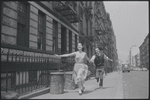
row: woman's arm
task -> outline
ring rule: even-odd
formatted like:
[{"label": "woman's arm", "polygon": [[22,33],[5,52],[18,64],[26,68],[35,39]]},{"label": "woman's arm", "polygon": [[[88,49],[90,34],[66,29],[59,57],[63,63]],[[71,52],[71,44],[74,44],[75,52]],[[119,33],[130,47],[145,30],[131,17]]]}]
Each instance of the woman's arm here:
[{"label": "woman's arm", "polygon": [[86,53],[85,52],[85,57],[88,62],[90,62],[90,60]]},{"label": "woman's arm", "polygon": [[95,55],[94,54],[90,60],[90,65],[91,63],[94,67],[95,66],[94,59],[95,59]]},{"label": "woman's arm", "polygon": [[95,66],[94,59],[95,59],[95,55],[94,54],[90,60],[90,65],[91,63],[94,67]]},{"label": "woman's arm", "polygon": [[90,60],[90,62],[94,63],[95,56],[94,54]]},{"label": "woman's arm", "polygon": [[74,56],[75,55],[75,52],[72,53],[59,55],[55,55],[59,57],[63,57]]},{"label": "woman's arm", "polygon": [[86,54],[86,59],[87,59],[90,65],[91,66],[95,66],[94,61],[95,57],[93,57],[91,61],[91,59],[89,59],[89,56],[88,58]]}]

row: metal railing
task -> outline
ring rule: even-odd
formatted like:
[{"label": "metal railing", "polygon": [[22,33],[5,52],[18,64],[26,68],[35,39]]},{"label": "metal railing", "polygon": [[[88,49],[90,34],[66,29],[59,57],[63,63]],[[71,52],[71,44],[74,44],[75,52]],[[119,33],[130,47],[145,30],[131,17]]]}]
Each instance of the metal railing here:
[{"label": "metal railing", "polygon": [[40,88],[47,87],[50,85],[50,78],[49,76],[51,72],[56,71],[62,70],[67,71],[73,70],[74,60],[73,58],[64,58],[60,59],[52,57],[31,56],[29,55],[22,55],[11,53],[1,53],[1,91],[10,91],[12,90],[20,94],[23,93],[32,91]]}]

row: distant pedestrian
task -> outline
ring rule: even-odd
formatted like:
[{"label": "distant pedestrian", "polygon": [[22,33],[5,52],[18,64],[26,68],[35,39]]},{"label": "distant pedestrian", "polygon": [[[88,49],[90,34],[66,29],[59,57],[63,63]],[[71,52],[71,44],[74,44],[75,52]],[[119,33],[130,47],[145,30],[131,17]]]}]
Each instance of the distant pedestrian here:
[{"label": "distant pedestrian", "polygon": [[3,48],[1,48],[1,54],[3,52]]},{"label": "distant pedestrian", "polygon": [[117,71],[120,75],[120,69],[118,65],[117,67]]},{"label": "distant pedestrian", "polygon": [[104,72],[106,77],[107,75],[107,69],[108,61],[106,61],[106,62],[105,65],[106,63],[104,70],[105,68]]},{"label": "distant pedestrian", "polygon": [[113,60],[109,58],[103,53],[103,49],[98,47],[95,49],[95,55],[93,55],[90,61],[93,62],[96,68],[96,79],[98,83],[99,81],[99,88],[102,88],[103,86],[103,80],[104,68],[105,68],[104,64],[104,60],[108,60],[113,61]]},{"label": "distant pedestrian", "polygon": [[86,53],[82,51],[83,47],[81,43],[78,43],[78,51],[68,54],[58,55],[55,56],[62,57],[75,56],[75,60],[76,62],[74,66],[73,73],[73,75],[72,75],[76,85],[77,84],[78,84],[79,90],[79,94],[80,96],[83,92],[85,88],[83,84],[87,76],[88,72],[88,67],[85,63],[86,60],[89,61],[91,60],[88,58]]}]

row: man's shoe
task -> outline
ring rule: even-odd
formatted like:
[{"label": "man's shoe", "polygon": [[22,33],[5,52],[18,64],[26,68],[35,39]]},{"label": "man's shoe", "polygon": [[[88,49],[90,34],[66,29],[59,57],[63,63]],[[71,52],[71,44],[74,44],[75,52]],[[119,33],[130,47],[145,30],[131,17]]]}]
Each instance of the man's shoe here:
[{"label": "man's shoe", "polygon": [[99,78],[97,78],[97,82],[99,82]]},{"label": "man's shoe", "polygon": [[99,86],[99,89],[103,89],[103,86]]}]

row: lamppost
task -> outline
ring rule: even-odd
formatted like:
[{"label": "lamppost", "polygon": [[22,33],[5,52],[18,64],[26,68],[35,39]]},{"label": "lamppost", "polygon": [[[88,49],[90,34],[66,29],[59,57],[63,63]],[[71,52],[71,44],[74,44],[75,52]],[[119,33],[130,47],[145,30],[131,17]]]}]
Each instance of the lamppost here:
[{"label": "lamppost", "polygon": [[132,64],[132,60],[131,51],[132,47],[135,47],[137,45],[132,45],[130,48],[129,55],[130,61],[129,59],[130,64],[130,68]]}]

